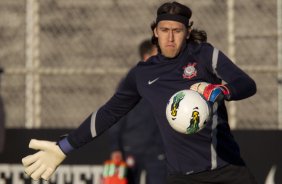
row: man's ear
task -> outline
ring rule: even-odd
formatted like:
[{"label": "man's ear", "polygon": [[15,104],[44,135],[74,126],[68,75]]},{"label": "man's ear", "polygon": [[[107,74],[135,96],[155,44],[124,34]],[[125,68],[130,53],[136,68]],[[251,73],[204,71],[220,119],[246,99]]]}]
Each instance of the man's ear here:
[{"label": "man's ear", "polygon": [[154,29],[154,36],[157,37],[158,37],[157,31],[155,27]]},{"label": "man's ear", "polygon": [[189,39],[190,35],[190,34],[192,30],[191,28],[188,28],[187,33],[186,39]]}]

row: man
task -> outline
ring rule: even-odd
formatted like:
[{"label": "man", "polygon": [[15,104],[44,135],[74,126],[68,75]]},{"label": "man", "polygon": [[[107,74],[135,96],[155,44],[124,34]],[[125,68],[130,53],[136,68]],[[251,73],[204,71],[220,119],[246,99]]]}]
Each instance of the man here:
[{"label": "man", "polygon": [[[114,96],[103,106],[87,118],[80,126],[66,137],[58,142],[58,146],[51,142],[34,140],[30,141],[30,148],[42,150],[23,159],[26,173],[35,179],[48,179],[57,167],[71,151],[78,148],[91,141],[115,123],[137,104],[141,98],[146,99],[151,105],[162,136],[167,161],[168,173],[167,183],[172,184],[210,183],[241,184],[251,184],[256,183],[240,156],[239,148],[232,135],[229,127],[226,109],[224,101],[239,100],[247,98],[256,93],[256,83],[221,52],[208,43],[198,42],[206,39],[205,33],[192,29],[190,19],[193,13],[188,6],[175,2],[165,3],[158,8],[156,21],[152,24],[153,40],[158,47],[159,51],[158,55],[152,57],[146,62],[140,63],[130,71]],[[166,103],[175,92],[189,88],[200,93],[212,104],[219,107],[214,109],[211,119],[200,132],[190,135],[182,134],[175,131],[169,124],[166,117]],[[227,84],[222,84],[223,79]]]},{"label": "man", "polygon": [[[162,142],[158,127],[152,112],[150,105],[146,100],[142,99],[131,111],[114,126],[110,129],[109,133],[112,144],[111,149],[113,150],[112,155],[112,160],[121,160],[122,156],[123,156],[128,166],[127,177],[129,184],[140,184],[140,177],[142,170],[146,171],[146,184],[164,184],[165,182],[166,174],[165,159]],[[144,40],[139,47],[139,53],[142,61],[146,61],[150,57],[157,54],[157,47],[151,43],[151,40]]]}]

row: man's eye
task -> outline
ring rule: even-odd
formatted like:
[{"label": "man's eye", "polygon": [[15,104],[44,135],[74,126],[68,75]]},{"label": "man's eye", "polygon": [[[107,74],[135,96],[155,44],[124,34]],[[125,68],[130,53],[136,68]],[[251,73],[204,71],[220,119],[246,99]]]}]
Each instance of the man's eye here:
[{"label": "man's eye", "polygon": [[161,29],[162,32],[168,32],[170,30],[166,29]]},{"label": "man's eye", "polygon": [[182,29],[176,29],[175,32],[177,33],[181,33],[182,31]]}]

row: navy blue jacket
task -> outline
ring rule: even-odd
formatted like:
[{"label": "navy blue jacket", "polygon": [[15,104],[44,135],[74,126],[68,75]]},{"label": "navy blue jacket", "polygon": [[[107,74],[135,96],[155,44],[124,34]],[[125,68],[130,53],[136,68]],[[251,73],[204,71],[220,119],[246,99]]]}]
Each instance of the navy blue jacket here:
[{"label": "navy blue jacket", "polygon": [[150,105],[145,99],[141,99],[139,103],[124,117],[119,120],[114,126],[109,129],[109,136],[111,140],[111,147],[112,151],[118,150],[122,151],[126,155],[130,154],[135,155],[142,155],[155,156],[157,159],[157,155],[164,154],[162,139],[159,130]]},{"label": "navy blue jacket", "polygon": [[179,90],[188,89],[195,83],[200,82],[206,82],[214,84],[221,84],[223,79],[227,83],[226,86],[230,92],[230,96],[229,100],[240,100],[251,96],[256,93],[256,84],[249,76],[235,65],[221,52],[208,43],[197,44],[195,43],[190,43],[184,46],[177,57],[171,59],[159,54],[150,58],[147,62],[141,62],[131,69],[118,90],[109,101],[86,119],[79,128],[70,133],[66,140],[59,144],[64,152],[68,152],[73,148],[77,148],[85,144],[90,141],[110,127],[115,123],[136,105],[141,98],[145,99],[151,104],[153,112],[159,127],[163,140],[169,173],[175,173],[188,174],[215,169],[230,164],[244,164],[240,155],[239,148],[232,135],[229,128],[226,108],[224,103],[220,104],[216,113],[214,114],[211,122],[207,123],[206,127],[197,133],[190,135],[181,134],[172,129],[166,118],[166,106],[168,101],[173,94]]}]

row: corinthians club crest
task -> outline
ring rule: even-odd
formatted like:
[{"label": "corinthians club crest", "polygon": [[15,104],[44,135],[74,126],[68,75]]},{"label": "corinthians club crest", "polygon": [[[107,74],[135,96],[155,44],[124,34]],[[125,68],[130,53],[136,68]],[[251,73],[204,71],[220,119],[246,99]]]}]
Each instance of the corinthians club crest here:
[{"label": "corinthians club crest", "polygon": [[196,76],[197,75],[197,71],[195,67],[197,63],[188,63],[186,67],[185,65],[183,68],[184,70],[183,74],[183,78],[190,79]]}]

